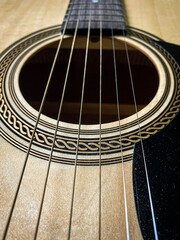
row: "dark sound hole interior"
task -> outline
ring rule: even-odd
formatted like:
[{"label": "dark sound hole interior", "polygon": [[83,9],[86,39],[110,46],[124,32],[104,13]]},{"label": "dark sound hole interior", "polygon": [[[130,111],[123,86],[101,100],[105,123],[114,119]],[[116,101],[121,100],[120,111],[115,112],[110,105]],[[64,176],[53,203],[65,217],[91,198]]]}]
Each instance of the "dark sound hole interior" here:
[{"label": "dark sound hole interior", "polygon": [[[54,69],[42,113],[52,118],[57,119],[58,112],[63,90],[64,82],[67,75],[67,83],[60,116],[60,121],[71,123],[78,123],[79,119],[80,105],[82,93],[82,88],[83,76],[85,76],[85,82],[82,117],[82,124],[99,124],[99,109],[100,63],[99,38],[92,38],[88,50],[88,54],[87,67],[85,67],[86,37],[78,37],[75,43],[71,61],[69,62],[72,42],[72,38],[68,38],[64,40]],[[104,38],[102,44],[102,108],[102,123],[112,122],[118,120],[117,109],[117,103],[115,77],[117,74],[118,91],[120,115],[121,120],[135,113],[135,109],[132,88],[124,43],[118,40],[115,40],[116,75],[115,72],[114,57],[112,49],[112,39]],[[20,73],[20,78],[19,82],[21,92],[28,103],[38,111],[41,102],[56,51],[57,43],[53,43],[35,53],[24,65]],[[152,99],[157,91],[159,82],[158,79],[158,73],[152,63],[144,54],[128,45],[128,52],[130,60],[133,82],[138,110],[144,108]],[[67,73],[69,63],[69,72]],[[84,73],[86,68],[86,73]]]}]

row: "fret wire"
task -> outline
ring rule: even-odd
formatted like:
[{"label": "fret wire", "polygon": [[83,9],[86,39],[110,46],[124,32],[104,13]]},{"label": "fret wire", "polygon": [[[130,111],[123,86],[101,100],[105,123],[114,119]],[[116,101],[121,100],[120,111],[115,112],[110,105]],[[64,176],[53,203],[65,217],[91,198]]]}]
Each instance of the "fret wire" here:
[{"label": "fret wire", "polygon": [[[89,0],[85,1],[85,0],[81,3],[80,4],[79,0],[78,1],[74,0],[76,1],[72,4],[77,5],[90,4],[95,5],[102,4],[106,5],[107,4],[113,4],[111,5],[115,4],[119,5],[123,5],[122,1],[118,0],[113,1],[109,0],[105,0],[101,1],[100,0],[96,2],[91,2],[94,0]],[[72,1],[70,1],[69,4],[70,6],[72,3]]]},{"label": "fret wire", "polygon": [[[103,16],[116,17],[117,15],[117,17],[121,16],[122,18],[123,14],[122,14],[117,11],[117,14],[114,10],[114,12],[109,12],[111,13],[103,12],[104,11],[97,13],[92,14],[94,15],[92,16],[97,16],[102,17]],[[85,11],[82,15],[81,13],[81,17],[87,16],[91,15],[89,14],[91,11],[92,10],[89,11],[85,10]],[[76,10],[76,13],[71,14],[70,18],[73,17],[78,17],[78,14]],[[111,15],[112,13],[113,15],[114,16]],[[67,17],[67,15],[64,16]]]},{"label": "fret wire", "polygon": [[[81,10],[80,11],[82,10],[82,12],[86,10],[92,10],[96,12],[97,11],[104,11],[102,10],[107,11],[112,11],[121,12],[123,13],[124,12],[121,7],[112,8],[112,6],[109,6],[109,7],[105,5],[99,5],[95,7],[96,6],[92,7],[91,5],[85,5],[77,8],[73,7],[71,11],[71,12],[72,13],[77,10]],[[71,9],[67,9],[67,12],[69,12],[70,10]]]},{"label": "fret wire", "polygon": [[[118,23],[122,23],[120,24],[124,23],[123,20],[117,20],[117,18],[111,18],[110,16],[107,18],[103,19],[102,23],[103,22],[104,23],[109,22]],[[98,15],[97,17],[92,19],[92,22],[99,22],[100,18]],[[77,19],[70,19],[69,22],[70,23],[74,22],[76,25]],[[88,22],[88,19],[87,18],[81,18],[79,19],[84,21],[82,22],[86,22],[84,23]]]},{"label": "fret wire", "polygon": [[[103,0],[98,0],[98,2],[93,2],[93,0],[83,0],[83,1],[82,5],[84,3],[88,3],[93,5],[94,4],[100,4],[98,3],[105,4],[110,4],[108,3],[115,4],[122,4],[122,1],[120,0],[105,0],[101,1]],[[74,0],[74,2],[73,2],[76,6],[76,4],[81,4],[80,1],[81,0]],[[70,0],[69,3],[69,4],[73,4],[72,3],[73,0]]]},{"label": "fret wire", "polygon": [[[92,17],[96,15],[99,15],[100,17],[104,15],[106,15],[104,16],[108,15],[112,17],[116,16],[118,17],[120,16],[124,18],[124,14],[118,10],[114,9],[116,10],[104,9],[95,9],[97,10],[91,9],[83,9],[82,14],[81,12],[81,16],[87,16],[87,13],[89,16],[91,12]],[[78,16],[79,12],[79,8],[78,10],[73,10],[72,14],[71,12],[71,17],[74,16]],[[65,14],[64,18],[66,18],[68,15],[69,11]],[[92,13],[93,11],[93,15]]]},{"label": "fret wire", "polygon": [[[119,24],[117,23],[122,24],[125,22],[121,21],[122,22],[115,20],[106,20],[102,22],[105,23],[111,23],[111,22]],[[94,19],[90,22],[98,22],[99,24],[99,19]],[[76,20],[70,20],[69,23],[76,23]],[[88,22],[87,18],[86,20],[84,20],[85,23],[89,23]]]},{"label": "fret wire", "polygon": [[[82,4],[78,3],[74,3],[76,4],[69,3],[69,5],[67,6],[69,6],[73,5],[74,7],[76,6],[91,5],[92,6],[103,5],[101,6],[109,4],[109,2],[105,3],[95,3],[93,4],[88,2],[86,3],[80,3]],[[122,6],[122,4],[120,3],[111,3],[111,6]]]},{"label": "fret wire", "polygon": [[[102,22],[107,21],[109,21],[109,19],[116,20],[118,23],[118,21],[122,21],[124,22],[122,15],[115,15],[111,16],[110,14],[101,14],[101,16],[98,14],[94,14],[92,20],[95,19],[99,20],[99,22],[101,18]],[[80,19],[80,20],[87,21],[89,17],[92,14],[88,13],[87,14],[83,14]],[[71,14],[70,21],[74,21],[77,20],[78,16],[78,14],[73,14],[72,16]]]},{"label": "fret wire", "polygon": [[[118,5],[113,5],[109,6],[105,5],[98,5],[98,7],[101,11],[101,9],[104,10],[102,9],[107,10],[118,10],[122,11],[122,8]],[[83,9],[88,9],[86,8],[93,10],[97,9],[97,6],[93,6],[93,7],[90,5],[88,5],[84,4],[83,7]],[[77,10],[80,9],[80,6],[76,7],[75,5],[73,8],[73,10]],[[69,11],[69,8],[66,10]]]},{"label": "fret wire", "polygon": [[[84,4],[80,5],[73,5],[73,9],[72,7],[73,10],[77,10],[81,8],[84,9],[91,9],[96,10],[97,8],[100,9],[114,10],[118,10],[124,12],[121,5],[117,4],[110,4],[112,5],[102,4],[93,5],[91,4]],[[67,9],[68,12],[69,10],[71,6],[71,4]]]}]

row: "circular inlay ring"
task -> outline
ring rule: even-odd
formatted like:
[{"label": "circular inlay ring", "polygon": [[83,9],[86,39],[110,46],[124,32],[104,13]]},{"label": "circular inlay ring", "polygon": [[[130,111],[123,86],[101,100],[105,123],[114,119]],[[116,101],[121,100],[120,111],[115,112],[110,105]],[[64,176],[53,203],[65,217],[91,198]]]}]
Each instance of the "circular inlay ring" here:
[{"label": "circular inlay ring", "polygon": [[[128,29],[129,34],[125,38],[120,36],[116,38],[122,40],[145,54],[154,63],[159,75],[159,87],[157,93],[149,104],[139,112],[129,117],[119,121],[102,124],[101,135],[101,146],[99,138],[99,125],[82,125],[79,143],[77,147],[78,125],[76,124],[71,124],[64,122],[59,122],[59,126],[55,142],[52,160],[63,163],[70,164],[74,163],[77,148],[78,148],[78,164],[89,165],[95,165],[99,163],[99,149],[101,148],[102,160],[102,164],[107,164],[121,161],[122,154],[121,149],[123,150],[123,154],[124,160],[129,160],[132,154],[133,145],[142,138],[145,139],[156,133],[167,125],[174,117],[179,110],[179,67],[170,54],[151,38],[137,30]],[[18,85],[19,74],[23,65],[32,54],[42,48],[43,46],[55,41],[62,37],[59,33],[59,26],[55,26],[35,33],[24,38],[17,42],[2,53],[1,57],[0,78],[0,115],[2,124],[1,135],[14,145],[23,150],[26,151],[39,113],[29,105],[22,95]],[[43,159],[48,159],[53,140],[56,125],[56,121],[42,114],[34,137],[31,153]]]}]

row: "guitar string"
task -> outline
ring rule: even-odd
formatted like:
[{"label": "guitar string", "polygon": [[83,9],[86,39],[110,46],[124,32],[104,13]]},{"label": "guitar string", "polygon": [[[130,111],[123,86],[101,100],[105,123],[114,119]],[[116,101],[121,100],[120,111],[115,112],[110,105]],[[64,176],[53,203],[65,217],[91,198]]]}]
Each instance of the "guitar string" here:
[{"label": "guitar string", "polygon": [[[32,138],[32,142],[30,142],[30,146],[31,144],[32,145],[34,135],[38,124],[39,119],[37,122],[37,124],[36,124],[34,129],[35,131],[33,131],[33,132],[31,140]],[[43,107],[42,103],[40,109],[39,113],[40,113],[38,116],[39,118],[38,119],[40,118],[41,111]],[[48,80],[49,83],[49,79],[51,79],[52,71]],[[76,168],[77,166],[77,154],[76,156]],[[80,130],[79,130],[78,135],[79,136],[78,139],[79,139],[80,135],[79,132],[80,134]],[[28,156],[30,151],[31,146],[30,147],[28,152]],[[44,96],[42,102],[43,103],[45,99],[45,98]],[[25,166],[23,169],[23,173],[24,175]],[[147,168],[145,166],[145,168],[147,172]],[[149,181],[147,181],[148,183],[149,186]],[[56,54],[56,58],[57,60],[57,56]],[[129,62],[128,60],[128,64],[129,66]],[[45,93],[47,92],[45,89]],[[79,140],[78,140],[78,144],[79,144]],[[64,35],[63,33],[62,37]],[[49,85],[47,83],[48,87]],[[60,43],[59,46],[61,45]],[[47,85],[46,87],[47,90]],[[80,129],[80,125],[79,128]],[[78,147],[76,148],[78,149]],[[76,151],[78,152],[78,150]],[[59,48],[60,50],[60,47]],[[56,60],[55,61],[56,63]],[[84,83],[84,80],[83,81]],[[82,115],[82,112],[81,113]],[[143,154],[144,156],[144,153]],[[19,193],[19,190],[18,191]]]},{"label": "guitar string", "polygon": [[35,232],[34,239],[38,238],[37,237],[39,226],[41,216],[44,200],[47,187],[47,184],[49,176],[50,167],[52,162],[52,158],[55,142],[57,134],[59,123],[61,115],[62,109],[62,104],[63,104],[66,87],[69,74],[70,67],[73,53],[75,42],[76,39],[79,22],[79,17],[76,24],[76,25],[74,34],[72,43],[71,50],[68,63],[65,79],[64,83],[63,90],[59,107],[58,115],[57,120],[56,127],[53,139],[53,141],[49,158],[49,161],[46,175],[43,192],[40,206],[38,218]]},{"label": "guitar string", "polygon": [[126,55],[128,66],[129,75],[130,79],[131,86],[133,97],[134,104],[137,121],[138,130],[140,138],[140,141],[142,152],[143,161],[144,165],[146,180],[148,190],[148,194],[150,205],[151,214],[152,218],[153,228],[155,240],[158,240],[158,236],[156,222],[155,218],[154,209],[153,205],[152,196],[149,179],[147,167],[146,162],[145,152],[142,137],[141,132],[141,128],[140,124],[138,111],[136,97],[134,86],[134,83],[132,70],[130,61],[129,52],[126,40],[126,35],[124,29],[123,32],[123,36],[125,40],[124,41]]},{"label": "guitar string", "polygon": [[[58,45],[54,58],[51,68],[48,78],[44,93],[42,98],[38,113],[38,114],[34,127],[31,137],[26,154],[26,156],[23,165],[20,175],[20,176],[15,193],[12,204],[10,208],[10,212],[9,212],[5,227],[2,238],[2,240],[5,240],[7,236],[10,224],[15,207],[22,182],[29,156],[32,145],[37,127],[39,122],[42,111],[47,94],[48,90],[52,77],[53,72],[56,64],[59,52],[61,48],[62,42],[64,38],[66,29],[69,21],[70,15],[72,8],[73,5],[71,5],[68,16],[67,17],[61,37],[59,42]],[[60,27],[60,31],[61,33],[61,29]],[[74,3],[75,0],[73,0]]]},{"label": "guitar string", "polygon": [[123,150],[121,142],[122,142],[121,125],[120,123],[121,117],[120,111],[119,96],[118,80],[117,71],[116,56],[115,47],[114,34],[113,29],[111,30],[112,36],[112,40],[113,56],[114,66],[115,82],[116,100],[117,109],[119,128],[120,144],[121,158],[121,169],[122,173],[123,191],[124,203],[125,215],[125,219],[126,235],[126,239],[129,240],[130,238],[129,222],[128,217],[128,212],[127,199],[127,195],[126,180],[124,166],[124,159]]},{"label": "guitar string", "polygon": [[78,132],[76,148],[75,162],[74,165],[74,173],[72,191],[71,203],[69,221],[68,234],[67,239],[70,240],[71,236],[72,218],[73,214],[74,200],[75,194],[75,190],[77,171],[78,153],[79,144],[80,138],[81,125],[82,115],[83,106],[84,96],[85,82],[86,78],[87,66],[88,55],[89,47],[90,36],[91,22],[91,11],[90,13],[88,25],[87,39],[86,44],[85,59],[84,66],[83,79],[81,96],[80,109],[79,115]]},{"label": "guitar string", "polygon": [[101,143],[102,139],[101,135],[102,121],[102,21],[100,18],[100,50],[99,54],[100,60],[100,70],[99,75],[100,73],[99,84],[99,240],[101,240],[101,217],[102,203],[101,205],[102,197],[102,179],[101,162]]}]

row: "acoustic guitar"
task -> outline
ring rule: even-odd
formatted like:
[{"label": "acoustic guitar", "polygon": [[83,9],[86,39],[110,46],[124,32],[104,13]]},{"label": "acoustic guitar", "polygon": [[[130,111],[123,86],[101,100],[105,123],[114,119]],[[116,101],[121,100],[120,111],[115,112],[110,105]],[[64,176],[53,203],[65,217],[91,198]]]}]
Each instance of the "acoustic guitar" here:
[{"label": "acoustic guitar", "polygon": [[179,16],[180,3],[176,1],[148,1],[135,0],[131,1],[109,0],[79,0],[23,1],[17,0],[0,2],[2,18],[0,68],[0,208],[0,239],[109,239],[180,239],[180,232],[178,224],[180,216],[178,194],[180,172],[178,164],[180,153],[180,116],[178,115],[180,103],[180,83]]}]

